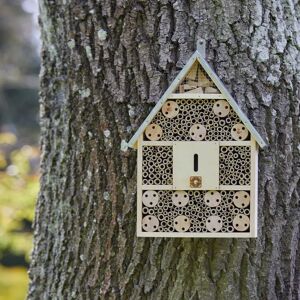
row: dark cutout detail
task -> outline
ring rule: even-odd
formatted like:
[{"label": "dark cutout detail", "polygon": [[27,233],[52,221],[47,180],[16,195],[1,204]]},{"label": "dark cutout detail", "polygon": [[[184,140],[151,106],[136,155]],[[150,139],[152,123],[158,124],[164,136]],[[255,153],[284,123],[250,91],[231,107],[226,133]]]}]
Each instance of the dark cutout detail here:
[{"label": "dark cutout detail", "polygon": [[197,172],[198,170],[198,154],[194,154],[194,171]]}]

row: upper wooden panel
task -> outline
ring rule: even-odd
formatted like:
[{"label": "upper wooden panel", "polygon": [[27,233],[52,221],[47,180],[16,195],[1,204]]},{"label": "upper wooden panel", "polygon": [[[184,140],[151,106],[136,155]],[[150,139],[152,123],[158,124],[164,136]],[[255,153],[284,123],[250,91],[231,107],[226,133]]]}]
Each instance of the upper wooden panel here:
[{"label": "upper wooden panel", "polygon": [[[153,119],[151,124],[147,126],[145,131],[144,140],[155,141],[245,141],[250,139],[250,135],[245,125],[226,100],[202,99],[176,99],[166,101],[161,110],[159,110]],[[155,133],[156,128],[160,128],[160,135],[158,139]],[[148,135],[150,131],[151,136]]]}]

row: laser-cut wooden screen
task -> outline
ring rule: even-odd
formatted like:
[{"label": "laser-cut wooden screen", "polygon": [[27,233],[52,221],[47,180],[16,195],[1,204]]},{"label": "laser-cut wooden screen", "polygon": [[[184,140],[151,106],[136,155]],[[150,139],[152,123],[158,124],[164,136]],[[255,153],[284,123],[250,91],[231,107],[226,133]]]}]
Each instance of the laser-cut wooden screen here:
[{"label": "laser-cut wooden screen", "polygon": [[178,237],[255,237],[257,233],[257,167],[258,139],[262,148],[264,143],[247,118],[236,108],[237,104],[230,98],[226,92],[221,92],[224,88],[213,72],[206,72],[203,66],[203,60],[197,52],[194,60],[190,61],[166,93],[150,115],[142,125],[139,132],[129,144],[138,146],[137,214],[137,236]]}]

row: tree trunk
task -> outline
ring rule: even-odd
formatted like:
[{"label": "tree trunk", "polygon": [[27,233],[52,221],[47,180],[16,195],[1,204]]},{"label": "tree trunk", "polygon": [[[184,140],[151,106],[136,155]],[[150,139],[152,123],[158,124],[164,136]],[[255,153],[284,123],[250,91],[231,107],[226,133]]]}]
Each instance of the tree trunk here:
[{"label": "tree trunk", "polygon": [[[40,0],[40,19],[43,42],[41,80],[41,121],[42,139],[41,189],[36,210],[34,246],[30,271],[31,280],[28,299],[156,299],[300,299],[299,199],[300,153],[299,106],[299,49],[300,45],[299,18],[300,7],[296,0],[190,1],[95,1]],[[125,148],[125,144],[143,121],[152,107],[193,52],[200,37],[208,40],[207,59],[259,131],[269,143],[269,149],[260,152],[258,239],[204,239],[136,238],[136,152]]]}]

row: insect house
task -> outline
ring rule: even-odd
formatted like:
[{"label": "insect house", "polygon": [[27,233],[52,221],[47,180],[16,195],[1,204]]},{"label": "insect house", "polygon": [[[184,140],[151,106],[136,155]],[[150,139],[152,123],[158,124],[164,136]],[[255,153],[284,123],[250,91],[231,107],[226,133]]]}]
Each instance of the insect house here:
[{"label": "insect house", "polygon": [[147,237],[257,237],[257,195],[258,149],[266,144],[206,61],[202,51],[197,50],[177,76],[127,145],[137,149],[137,235]]}]

